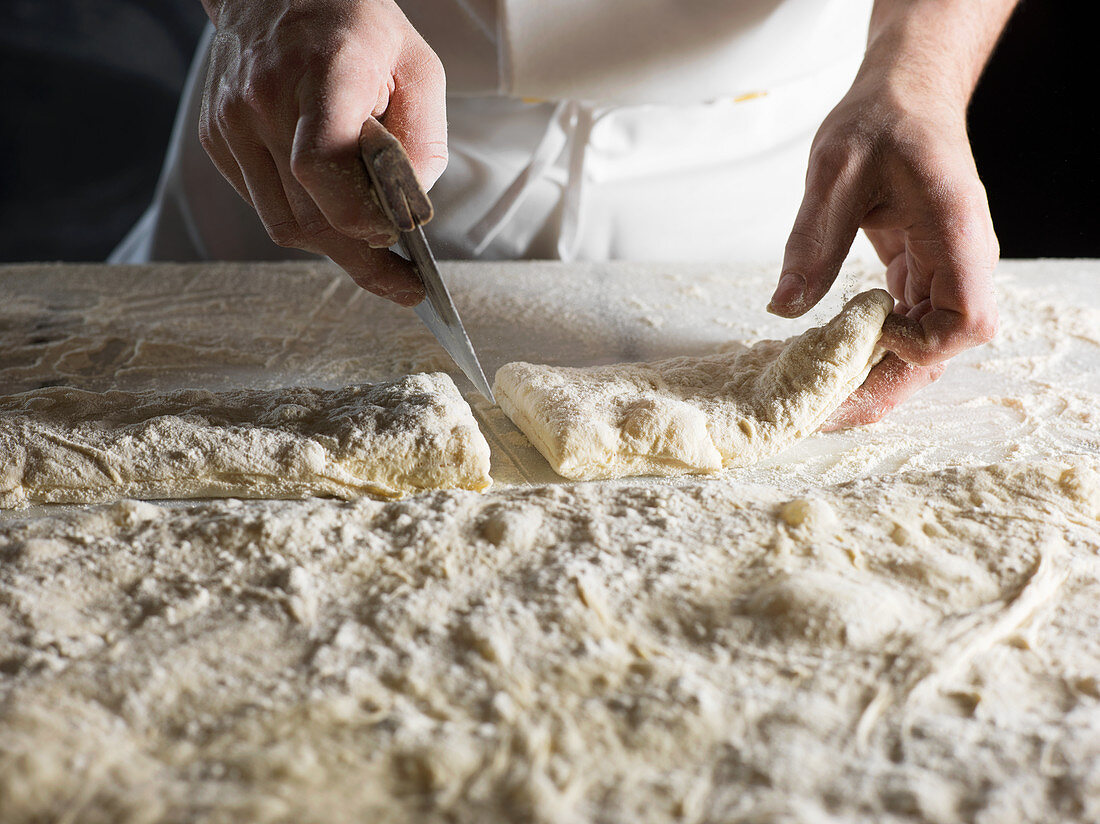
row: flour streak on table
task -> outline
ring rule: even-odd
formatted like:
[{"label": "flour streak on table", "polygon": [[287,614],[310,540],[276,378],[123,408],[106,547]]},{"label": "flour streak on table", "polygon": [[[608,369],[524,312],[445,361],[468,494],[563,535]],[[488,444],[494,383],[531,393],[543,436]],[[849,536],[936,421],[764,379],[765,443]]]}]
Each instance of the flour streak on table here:
[{"label": "flour streak on table", "polygon": [[[576,484],[560,480],[503,415],[460,382],[493,448],[495,485],[487,492],[432,492],[397,501],[218,501],[38,508],[0,515],[0,807],[5,823],[186,821],[674,822],[1094,822],[1100,819],[1100,262],[1005,262],[998,277],[1003,329],[994,344],[958,357],[941,380],[874,427],[811,438],[763,464],[710,477]],[[370,297],[326,265],[220,265],[147,267],[21,266],[0,268],[0,393],[58,384],[93,390],[333,387],[440,369],[458,373],[411,313]],[[711,352],[734,341],[787,337],[833,316],[844,298],[878,282],[874,272],[848,272],[824,306],[796,324],[763,314],[775,270],[711,266],[526,264],[447,264],[458,306],[489,373],[512,359],[577,366]]]}]

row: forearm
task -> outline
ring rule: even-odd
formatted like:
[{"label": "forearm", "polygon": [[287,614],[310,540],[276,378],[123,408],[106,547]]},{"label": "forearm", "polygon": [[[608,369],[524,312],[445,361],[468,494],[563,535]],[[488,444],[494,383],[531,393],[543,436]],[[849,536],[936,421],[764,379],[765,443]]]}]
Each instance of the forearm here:
[{"label": "forearm", "polygon": [[885,79],[901,91],[935,99],[964,113],[982,70],[1018,0],[875,0],[869,31],[867,51],[859,80]]}]

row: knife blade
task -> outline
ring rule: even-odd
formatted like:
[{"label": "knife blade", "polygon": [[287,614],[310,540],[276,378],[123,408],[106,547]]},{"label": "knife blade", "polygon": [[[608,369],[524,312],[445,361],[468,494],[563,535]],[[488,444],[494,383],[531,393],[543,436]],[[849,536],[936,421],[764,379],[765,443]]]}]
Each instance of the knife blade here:
[{"label": "knife blade", "polygon": [[437,265],[421,226],[417,225],[412,230],[401,233],[401,246],[412,261],[425,287],[426,298],[413,309],[415,313],[427,327],[478,391],[495,404],[495,398]]},{"label": "knife blade", "polygon": [[430,200],[416,178],[415,173],[401,143],[373,117],[364,123],[360,138],[360,153],[373,187],[378,204],[400,232],[400,247],[413,265],[425,288],[426,298],[413,310],[478,391],[495,404],[495,398],[430,248],[422,227],[433,217],[433,209]]}]

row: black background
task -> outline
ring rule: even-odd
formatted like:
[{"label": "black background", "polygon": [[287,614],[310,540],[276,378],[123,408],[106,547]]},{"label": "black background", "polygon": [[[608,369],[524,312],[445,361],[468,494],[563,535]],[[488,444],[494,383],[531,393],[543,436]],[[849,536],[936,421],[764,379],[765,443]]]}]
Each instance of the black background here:
[{"label": "black background", "polygon": [[1070,11],[1081,7],[1044,0],[1025,0],[1016,10],[974,95],[969,119],[972,144],[980,174],[986,186],[1003,257],[1100,257],[1100,208],[1097,203],[1100,180],[1100,129],[1095,109],[1097,105],[1096,31],[1080,14]]},{"label": "black background", "polygon": [[[71,0],[0,0],[0,260],[102,260],[139,216],[152,197],[180,90],[205,17],[197,0]],[[1080,14],[1069,14],[1068,4],[1025,0],[1015,13],[979,85],[970,110],[970,129],[975,156],[986,187],[1004,257],[1100,257],[1100,210],[1096,204],[1100,174],[1094,37]]]}]

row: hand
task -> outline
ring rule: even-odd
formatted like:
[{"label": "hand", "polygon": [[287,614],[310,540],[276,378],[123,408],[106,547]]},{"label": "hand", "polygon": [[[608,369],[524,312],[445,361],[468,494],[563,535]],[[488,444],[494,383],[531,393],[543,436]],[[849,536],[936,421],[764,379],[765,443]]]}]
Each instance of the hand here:
[{"label": "hand", "polygon": [[326,255],[347,271],[361,287],[406,306],[423,299],[423,287],[410,264],[386,249],[397,240],[396,228],[386,219],[372,197],[370,184],[360,157],[360,134],[369,145],[376,119],[404,145],[423,188],[428,189],[445,169],[447,159],[444,73],[440,62],[392,0],[203,0],[216,27],[200,122],[200,140],[215,164],[243,198],[255,208],[273,242]]},{"label": "hand", "polygon": [[887,285],[898,304],[884,325],[882,343],[891,353],[873,369],[864,384],[840,407],[824,428],[860,425],[876,420],[915,391],[939,377],[949,357],[993,338],[998,324],[991,275],[1000,254],[983,188],[978,178],[965,129],[965,110],[983,67],[1017,0],[874,0],[864,63],[849,93],[828,116],[816,136],[811,153],[805,196],[786,249],[782,277],[768,310],[785,317],[801,315],[818,302],[832,284],[857,232],[862,226],[886,266]]},{"label": "hand", "polygon": [[858,230],[863,228],[886,267],[886,284],[897,303],[885,325],[881,344],[891,352],[872,371],[864,384],[838,409],[825,428],[859,425],[875,421],[918,389],[940,377],[950,356],[992,339],[998,324],[991,277],[999,252],[984,191],[977,174],[965,130],[965,109],[929,100],[919,91],[910,93],[885,79],[858,82],[827,118],[814,139],[805,196],[786,247],[782,275],[769,310],[786,318],[801,315],[817,303],[831,286]]}]

